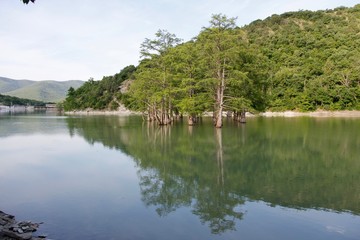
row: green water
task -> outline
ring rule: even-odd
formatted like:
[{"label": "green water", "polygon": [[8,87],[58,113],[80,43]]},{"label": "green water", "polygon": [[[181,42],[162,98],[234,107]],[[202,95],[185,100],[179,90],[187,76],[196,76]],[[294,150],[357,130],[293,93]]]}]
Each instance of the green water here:
[{"label": "green water", "polygon": [[[360,239],[360,138],[358,134],[360,127],[360,119],[320,118],[250,118],[245,126],[226,120],[223,129],[213,129],[210,119],[205,118],[198,126],[190,127],[180,121],[173,126],[162,127],[142,122],[140,117],[93,116],[83,117],[69,117],[37,114],[39,115],[0,115],[0,163],[16,172],[0,170],[0,189],[7,198],[0,197],[0,206],[27,218],[42,219],[45,223],[42,229],[55,239]],[[32,182],[36,190],[14,191]],[[18,180],[25,177],[27,182]]]}]

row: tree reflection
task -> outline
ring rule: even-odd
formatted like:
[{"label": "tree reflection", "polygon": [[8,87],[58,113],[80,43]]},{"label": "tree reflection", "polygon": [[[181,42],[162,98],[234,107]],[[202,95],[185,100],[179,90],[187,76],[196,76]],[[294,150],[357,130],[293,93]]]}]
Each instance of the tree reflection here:
[{"label": "tree reflection", "polygon": [[324,209],[339,212],[350,212],[359,216],[360,210],[359,199],[360,189],[357,184],[360,180],[359,150],[360,138],[355,134],[359,121],[344,120],[290,119],[263,119],[249,120],[249,124],[238,126],[232,126],[228,123],[221,129],[214,129],[210,121],[208,127],[205,122],[195,127],[179,124],[163,127],[142,122],[140,118],[111,118],[90,117],[67,119],[70,132],[83,136],[89,143],[99,142],[110,148],[116,148],[133,157],[137,166],[142,200],[146,206],[154,207],[159,216],[164,217],[182,207],[190,208],[193,214],[197,215],[202,223],[207,225],[215,235],[236,229],[236,223],[245,216],[241,208],[246,198],[253,201],[263,200],[273,206],[281,206],[302,209]]},{"label": "tree reflection", "polygon": [[167,174],[166,179],[162,179],[159,177],[159,173],[150,171],[143,172],[139,171],[140,182],[140,186],[142,197],[142,201],[148,206],[156,206],[156,211],[158,215],[163,217],[170,213],[174,211],[178,208],[182,206],[191,206],[192,195],[191,191],[192,189],[182,183],[181,179],[177,179],[171,175]]},{"label": "tree reflection", "polygon": [[[227,190],[224,178],[224,163],[222,143],[222,129],[215,129],[215,134],[213,138],[209,138],[208,146],[210,151],[195,158],[189,158],[187,151],[177,151],[180,145],[173,146],[171,140],[171,127],[160,127],[151,125],[147,125],[147,136],[159,152],[163,153],[158,159],[156,168],[141,166],[138,172],[142,199],[146,206],[155,206],[159,216],[165,216],[170,213],[183,206],[191,207],[193,214],[198,215],[203,224],[207,224],[210,228],[212,233],[219,234],[229,230],[235,230],[236,220],[241,220],[243,216],[242,212],[238,210],[240,205],[244,203],[243,199]],[[213,171],[209,172],[203,171],[199,169],[191,167],[191,162],[199,161],[199,160],[208,159],[208,163],[214,167],[217,177],[213,178]],[[184,159],[190,164],[187,166],[181,166],[183,171],[175,170]],[[188,147],[195,148],[198,144],[195,139],[190,139]],[[192,138],[192,128],[188,136]],[[148,157],[151,157],[151,149]],[[173,155],[173,150],[177,153]]]},{"label": "tree reflection", "polygon": [[[182,206],[187,206],[191,205],[192,194],[191,193],[191,189],[181,178],[171,174],[171,164],[169,164],[168,159],[163,156],[168,156],[171,151],[171,126],[164,126],[160,127],[156,124],[147,122],[145,127],[146,131],[146,142],[152,145],[148,148],[150,156],[157,155],[157,166],[160,168],[140,168],[138,174],[140,181],[140,188],[142,196],[142,200],[146,206],[155,206],[159,216],[165,216],[171,212]],[[141,166],[143,164],[139,162]]]},{"label": "tree reflection", "polygon": [[208,223],[212,233],[219,234],[225,232],[229,230],[236,230],[235,225],[237,220],[241,220],[244,213],[238,210],[244,202],[242,198],[230,193],[226,192],[226,190],[220,187],[214,187],[217,189],[198,189],[200,190],[197,194],[197,200],[193,207],[194,208],[193,213],[199,216],[202,223]]},{"label": "tree reflection", "polygon": [[222,139],[222,129],[216,128],[215,131],[216,148],[217,174],[217,183],[203,188],[197,188],[196,197],[197,200],[193,207],[194,208],[193,213],[199,216],[202,223],[208,223],[212,233],[219,234],[229,230],[236,230],[235,225],[237,220],[241,220],[243,216],[243,212],[235,210],[244,203],[243,198],[229,192],[228,192],[224,178],[224,161]]}]

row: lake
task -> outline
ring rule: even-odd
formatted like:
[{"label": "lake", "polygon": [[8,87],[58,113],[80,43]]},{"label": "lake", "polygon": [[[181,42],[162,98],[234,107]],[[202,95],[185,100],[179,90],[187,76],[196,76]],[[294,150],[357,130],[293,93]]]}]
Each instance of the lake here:
[{"label": "lake", "polygon": [[30,114],[0,114],[0,209],[16,216],[17,220],[30,220],[43,223],[38,231],[55,240],[66,239],[224,239],[360,239],[360,118],[311,118],[307,117],[291,118],[249,118],[245,126],[225,120],[223,129],[213,129],[210,119],[204,118],[198,126],[188,127],[185,120],[169,127],[161,127],[144,122],[137,116],[124,117],[112,116],[65,116],[52,113],[39,112]]}]

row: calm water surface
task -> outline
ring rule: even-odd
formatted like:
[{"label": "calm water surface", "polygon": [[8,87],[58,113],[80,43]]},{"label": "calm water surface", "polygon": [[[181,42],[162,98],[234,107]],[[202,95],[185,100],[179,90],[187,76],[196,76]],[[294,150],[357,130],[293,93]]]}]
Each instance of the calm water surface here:
[{"label": "calm water surface", "polygon": [[160,127],[147,124],[137,117],[96,116],[82,117],[70,117],[53,114],[38,113],[32,114],[0,115],[0,209],[15,215],[18,220],[31,220],[44,222],[39,231],[52,239],[264,239],[360,239],[360,139],[359,135],[360,119],[284,118],[250,118],[245,126],[226,122],[223,129],[215,130],[206,118],[199,126],[191,127],[181,123],[171,127]]}]

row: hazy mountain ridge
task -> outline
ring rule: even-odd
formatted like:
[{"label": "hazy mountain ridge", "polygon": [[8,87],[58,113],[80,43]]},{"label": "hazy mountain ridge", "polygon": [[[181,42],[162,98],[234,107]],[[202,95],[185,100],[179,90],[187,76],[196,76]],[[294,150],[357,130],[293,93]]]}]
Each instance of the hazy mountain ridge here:
[{"label": "hazy mountain ridge", "polygon": [[16,80],[4,77],[0,77],[0,94],[30,99],[47,102],[59,102],[65,99],[68,90],[71,86],[75,89],[83,85],[84,81],[77,80],[59,81],[48,80],[46,81],[20,80]]}]

